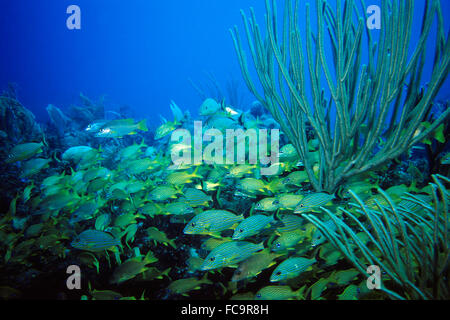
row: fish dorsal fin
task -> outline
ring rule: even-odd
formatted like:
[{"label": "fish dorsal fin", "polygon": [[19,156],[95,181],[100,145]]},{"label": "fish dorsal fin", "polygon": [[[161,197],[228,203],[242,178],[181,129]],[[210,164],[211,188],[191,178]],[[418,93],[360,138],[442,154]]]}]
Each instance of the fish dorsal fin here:
[{"label": "fish dorsal fin", "polygon": [[109,121],[102,126],[102,128],[106,128],[114,126],[127,125],[132,125],[134,124],[134,120],[132,119],[115,119],[117,120],[113,120]]},{"label": "fish dorsal fin", "polygon": [[239,116],[238,121],[239,124],[244,125],[245,121],[245,112],[241,112],[243,113]]},{"label": "fish dorsal fin", "polygon": [[221,110],[226,112],[226,105],[225,98],[223,98],[220,103]]},{"label": "fish dorsal fin", "polygon": [[181,110],[173,100],[171,100],[171,102],[170,106],[174,119],[175,122],[178,123],[182,120],[184,116]]},{"label": "fish dorsal fin", "polygon": [[159,116],[163,123],[164,124],[168,122],[167,119],[165,119],[160,113]]}]

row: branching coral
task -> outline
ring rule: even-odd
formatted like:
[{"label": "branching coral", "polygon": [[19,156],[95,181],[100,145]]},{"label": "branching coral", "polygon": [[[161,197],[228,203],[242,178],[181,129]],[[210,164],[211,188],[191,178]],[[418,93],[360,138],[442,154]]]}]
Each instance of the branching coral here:
[{"label": "branching coral", "polygon": [[[333,192],[347,179],[375,168],[397,157],[425,138],[450,116],[450,109],[445,110],[427,129],[421,129],[421,124],[449,71],[450,61],[450,40],[446,40],[441,9],[439,0],[427,0],[420,37],[415,47],[410,44],[413,31],[414,0],[382,0],[382,26],[378,42],[372,39],[371,31],[365,28],[365,2],[361,0],[359,5],[353,0],[336,0],[336,11],[326,0],[316,0],[317,22],[317,32],[312,32],[310,5],[306,3],[306,33],[302,34],[300,29],[298,0],[285,0],[284,17],[281,25],[277,15],[276,0],[266,0],[266,32],[264,38],[252,8],[250,19],[242,12],[249,48],[262,92],[252,80],[246,54],[236,26],[231,32],[243,76],[248,87],[258,100],[270,111],[294,146],[304,164],[310,180],[316,190]],[[427,55],[427,42],[431,36],[434,23],[438,26],[432,55],[434,62],[431,77],[427,87],[422,87],[422,76]],[[314,172],[305,129],[306,123],[310,123],[319,142],[320,158],[318,175]],[[326,51],[326,45],[330,45],[332,50]],[[368,41],[367,47],[363,44],[366,37]],[[326,83],[327,89],[321,89]]]},{"label": "branching coral", "polygon": [[[343,216],[341,217],[327,210],[323,209],[333,221],[337,228],[333,229],[327,228],[325,223],[312,214],[305,214],[304,217],[315,225],[329,241],[349,259],[362,274],[367,275],[367,268],[371,265],[378,265],[389,279],[396,283],[396,290],[391,290],[382,285],[381,289],[395,299],[448,299],[450,293],[448,283],[450,275],[449,262],[449,222],[448,209],[450,204],[449,193],[443,183],[450,183],[450,179],[437,175],[432,175],[434,183],[430,183],[430,194],[433,200],[429,203],[424,196],[409,194],[396,206],[386,193],[380,189],[378,190],[389,205],[382,205],[376,200],[378,210],[373,210],[367,207],[355,193],[350,192],[356,203],[351,204],[352,209],[348,210],[341,208]],[[354,231],[358,228],[367,236],[365,241]]]}]

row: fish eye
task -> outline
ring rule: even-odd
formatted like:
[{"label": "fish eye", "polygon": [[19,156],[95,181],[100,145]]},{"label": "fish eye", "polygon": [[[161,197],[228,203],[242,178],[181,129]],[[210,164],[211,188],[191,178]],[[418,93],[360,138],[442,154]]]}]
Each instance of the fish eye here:
[{"label": "fish eye", "polygon": [[192,227],[195,227],[196,225],[193,221],[191,224]]},{"label": "fish eye", "polygon": [[279,271],[275,274],[278,276],[282,274],[281,271]]},{"label": "fish eye", "polygon": [[300,207],[304,207],[304,204],[300,204]]},{"label": "fish eye", "polygon": [[279,201],[278,200],[275,200],[271,203],[275,205],[279,204]]},{"label": "fish eye", "polygon": [[261,294],[257,293],[259,294],[256,294],[256,298],[261,298]]},{"label": "fish eye", "polygon": [[281,247],[281,243],[276,243],[276,247],[279,247],[277,248]]},{"label": "fish eye", "polygon": [[212,263],[215,259],[215,257],[211,257],[210,260]]},{"label": "fish eye", "polygon": [[242,229],[237,230],[241,233],[245,230]]}]

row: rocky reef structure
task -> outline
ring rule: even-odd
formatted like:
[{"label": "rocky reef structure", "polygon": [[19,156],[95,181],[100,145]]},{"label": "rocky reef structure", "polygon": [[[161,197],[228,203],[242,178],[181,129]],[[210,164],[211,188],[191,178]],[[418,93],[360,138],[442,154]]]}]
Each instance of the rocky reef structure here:
[{"label": "rocky reef structure", "polygon": [[4,91],[0,96],[0,138],[3,144],[9,142],[17,143],[23,141],[42,139],[42,130],[39,124],[36,122],[35,117],[31,111],[24,107],[17,97],[17,93],[14,85],[10,84],[8,90]]}]

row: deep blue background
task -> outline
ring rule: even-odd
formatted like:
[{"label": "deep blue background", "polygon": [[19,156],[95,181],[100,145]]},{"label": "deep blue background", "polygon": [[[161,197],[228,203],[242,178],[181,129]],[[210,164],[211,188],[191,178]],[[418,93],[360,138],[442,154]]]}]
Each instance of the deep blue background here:
[{"label": "deep blue background", "polygon": [[[171,118],[168,106],[172,98],[182,109],[189,109],[194,115],[202,100],[189,83],[188,77],[197,83],[207,82],[205,71],[213,72],[223,87],[231,78],[242,79],[228,28],[236,24],[242,32],[243,26],[239,10],[253,6],[262,25],[265,9],[263,0],[133,0],[129,1],[121,0],[2,0],[0,6],[0,90],[5,89],[8,82],[18,83],[20,101],[35,113],[39,120],[47,121],[45,107],[51,103],[64,109],[77,102],[80,91],[94,100],[106,93],[108,103],[131,106],[135,110],[136,117],[148,117],[150,126],[155,126],[159,121],[158,113]],[[80,5],[82,15],[82,30],[73,31],[66,29],[66,8],[72,4]],[[449,30],[450,1],[442,1],[446,30]],[[448,80],[439,97],[448,98],[450,85]],[[420,13],[416,19],[417,35],[420,30]],[[420,0],[417,5],[419,14],[423,7],[424,0]],[[378,0],[366,4],[380,4]]]}]

